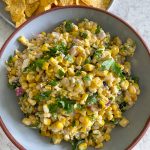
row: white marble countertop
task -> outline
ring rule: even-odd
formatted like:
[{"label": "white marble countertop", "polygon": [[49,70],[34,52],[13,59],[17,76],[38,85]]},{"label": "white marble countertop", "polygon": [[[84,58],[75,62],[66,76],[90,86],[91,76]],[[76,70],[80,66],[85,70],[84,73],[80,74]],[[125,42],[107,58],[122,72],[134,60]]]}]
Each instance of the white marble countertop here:
[{"label": "white marble countertop", "polygon": [[[141,34],[148,45],[150,47],[150,5],[150,0],[115,0],[114,4],[113,5],[110,9],[109,11],[119,16],[125,20],[130,24]],[[14,30],[13,28],[8,25],[5,21],[0,18],[0,48],[2,45],[8,37]],[[17,149],[9,140],[4,133],[0,127],[0,150],[17,150]],[[150,150],[150,127],[140,142],[135,146],[133,150]]]}]

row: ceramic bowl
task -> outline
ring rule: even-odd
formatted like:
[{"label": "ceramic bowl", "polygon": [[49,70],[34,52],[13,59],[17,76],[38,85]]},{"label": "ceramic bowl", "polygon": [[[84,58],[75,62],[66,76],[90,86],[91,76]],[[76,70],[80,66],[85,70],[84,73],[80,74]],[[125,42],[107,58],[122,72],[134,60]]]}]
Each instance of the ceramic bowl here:
[{"label": "ceramic bowl", "polygon": [[21,34],[28,38],[31,38],[43,31],[51,31],[63,21],[67,19],[72,20],[76,22],[78,19],[87,18],[96,22],[100,24],[105,31],[109,32],[113,35],[118,35],[123,41],[129,37],[133,39],[137,43],[137,48],[134,56],[131,61],[132,63],[132,72],[140,78],[140,82],[141,94],[138,98],[138,100],[134,107],[125,113],[125,116],[129,119],[130,123],[126,128],[116,127],[113,131],[111,135],[111,141],[106,143],[103,150],[118,150],[131,149],[139,140],[143,135],[148,127],[150,123],[150,84],[150,58],[148,48],[140,36],[136,32],[136,31],[125,22],[121,19],[112,14],[95,8],[85,7],[71,7],[55,8],[29,20],[16,30],[8,39],[5,43],[2,48],[1,54],[0,71],[0,124],[7,135],[10,139],[19,149],[24,150],[24,149],[31,150],[71,150],[70,144],[64,143],[60,145],[56,145],[50,144],[49,139],[40,136],[37,130],[31,129],[25,126],[21,123],[22,113],[19,108],[17,99],[15,95],[14,91],[10,90],[7,85],[7,74],[5,66],[5,62],[11,54],[13,54],[15,49],[21,50],[20,44],[16,41]]}]

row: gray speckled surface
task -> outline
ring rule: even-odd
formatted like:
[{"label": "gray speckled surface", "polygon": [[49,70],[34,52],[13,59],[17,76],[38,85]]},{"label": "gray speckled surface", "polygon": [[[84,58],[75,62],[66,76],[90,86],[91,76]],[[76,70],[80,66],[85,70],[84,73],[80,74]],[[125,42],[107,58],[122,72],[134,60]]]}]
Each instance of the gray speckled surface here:
[{"label": "gray speckled surface", "polygon": [[[150,47],[150,5],[150,0],[115,0],[114,4],[113,5],[110,9],[109,11],[112,12],[117,15],[124,19],[130,24],[141,34],[148,45]],[[6,23],[4,21],[1,17],[0,20],[0,48],[10,34],[15,30]],[[0,150],[17,150],[17,149],[9,140],[4,133],[0,127]],[[135,146],[133,150],[150,150],[150,127],[140,142]]]}]

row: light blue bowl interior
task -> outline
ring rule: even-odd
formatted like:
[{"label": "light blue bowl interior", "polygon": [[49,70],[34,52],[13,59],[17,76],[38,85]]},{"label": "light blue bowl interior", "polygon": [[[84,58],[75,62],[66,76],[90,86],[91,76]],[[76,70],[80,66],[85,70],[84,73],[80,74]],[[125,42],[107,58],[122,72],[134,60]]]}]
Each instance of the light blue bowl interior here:
[{"label": "light blue bowl interior", "polygon": [[126,148],[138,135],[143,128],[146,122],[150,115],[150,98],[149,100],[150,92],[150,58],[146,49],[141,41],[137,35],[127,26],[123,23],[117,19],[103,12],[97,10],[86,8],[68,8],[64,9],[60,9],[44,14],[30,22],[19,30],[8,43],[5,48],[1,58],[0,59],[0,114],[6,126],[9,131],[20,144],[28,150],[66,150],[66,149],[70,150],[71,148],[69,144],[64,143],[60,145],[56,145],[50,144],[49,139],[40,136],[37,130],[31,129],[26,127],[21,123],[22,115],[18,105],[18,101],[15,95],[14,91],[10,90],[7,85],[7,73],[5,67],[5,62],[11,54],[13,54],[15,49],[21,50],[20,44],[16,41],[21,34],[30,39],[35,36],[39,33],[43,31],[50,32],[64,20],[71,20],[76,21],[79,19],[87,18],[98,23],[103,27],[105,31],[110,32],[113,36],[117,35],[124,41],[129,37],[135,40],[137,47],[134,57],[132,59],[132,72],[140,78],[140,82],[141,94],[138,98],[136,105],[125,114],[130,121],[130,124],[125,128],[118,127],[114,129],[111,135],[112,137],[111,141],[106,143],[103,150],[122,150]]}]

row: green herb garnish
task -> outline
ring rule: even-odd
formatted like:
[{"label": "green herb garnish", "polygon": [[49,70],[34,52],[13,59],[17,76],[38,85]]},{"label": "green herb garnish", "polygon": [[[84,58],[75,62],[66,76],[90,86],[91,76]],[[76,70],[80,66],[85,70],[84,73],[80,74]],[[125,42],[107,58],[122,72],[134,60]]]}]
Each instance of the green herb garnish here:
[{"label": "green herb garnish", "polygon": [[83,81],[90,81],[91,79],[87,74],[84,78],[83,76]]},{"label": "green herb garnish", "polygon": [[49,82],[49,85],[54,86],[55,86],[59,83],[55,80],[53,80]]},{"label": "green herb garnish", "polygon": [[86,39],[88,36],[89,35],[85,32],[81,32],[79,33],[80,37],[83,37],[81,38]]},{"label": "green herb garnish", "polygon": [[70,62],[73,62],[73,57],[72,56],[68,54],[68,55],[65,56],[65,59]]},{"label": "green herb garnish", "polygon": [[83,140],[78,140],[76,139],[72,141],[71,140],[72,150],[79,150],[78,146],[85,141]]},{"label": "green herb garnish", "polygon": [[114,62],[114,60],[113,59],[109,59],[105,61],[101,64],[101,69],[104,70],[109,70],[113,64]]},{"label": "green herb garnish", "polygon": [[112,59],[107,59],[109,60],[104,61],[101,66],[101,69],[104,70],[110,70],[111,68],[112,72],[113,72],[117,75],[122,78],[124,78],[124,76],[120,66]]},{"label": "green herb garnish", "polygon": [[88,105],[96,104],[97,103],[97,99],[96,95],[91,95],[93,96],[89,96],[86,102],[87,106]]},{"label": "green herb garnish", "polygon": [[42,92],[34,96],[33,99],[37,100],[38,101],[46,100],[50,97],[51,91],[44,91],[46,92]]},{"label": "green herb garnish", "polygon": [[8,64],[12,63],[13,59],[13,58],[14,57],[10,56],[7,61]]},{"label": "green herb garnish", "polygon": [[63,77],[65,74],[60,68],[58,71],[58,73],[59,77]]},{"label": "green herb garnish", "polygon": [[97,27],[95,31],[95,34],[97,34],[101,32],[102,31],[102,27],[101,29],[100,25],[97,25]]},{"label": "green herb garnish", "polygon": [[65,26],[66,33],[67,32],[72,32],[73,30],[73,25],[72,21],[68,20],[70,21],[66,21]]}]

